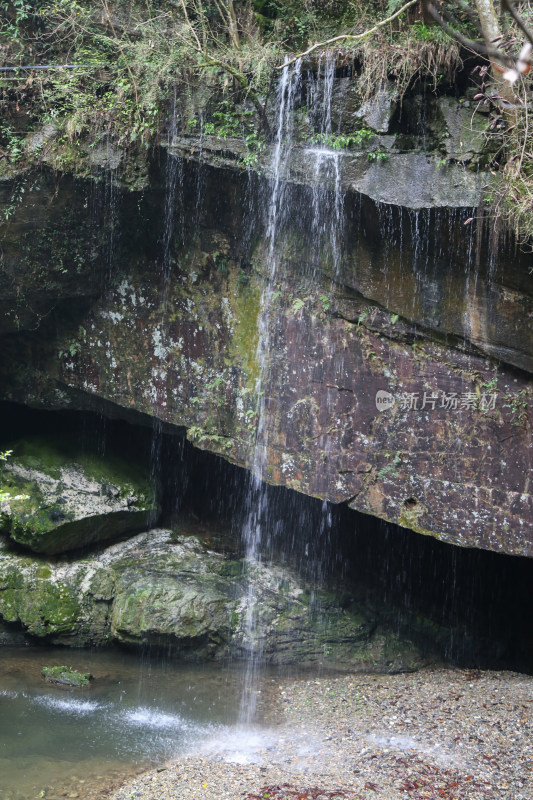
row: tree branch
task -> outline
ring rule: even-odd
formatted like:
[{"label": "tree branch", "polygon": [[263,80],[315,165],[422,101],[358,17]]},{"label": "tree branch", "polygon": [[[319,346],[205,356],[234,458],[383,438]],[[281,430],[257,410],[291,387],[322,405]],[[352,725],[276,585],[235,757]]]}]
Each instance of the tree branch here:
[{"label": "tree branch", "polygon": [[205,62],[205,66],[217,66],[236,79],[237,83],[250,99],[259,115],[262,125],[266,135],[270,136],[270,128],[264,107],[261,102],[258,95],[251,88],[248,80],[245,75],[240,72],[234,67],[223,60],[211,56],[202,51],[201,55]]},{"label": "tree branch", "polygon": [[300,53],[290,60],[276,68],[281,69],[294,63],[298,60],[307,56],[317,49],[326,47],[332,44],[342,41],[356,41],[361,40],[373,34],[380,28],[391,22],[402,14],[409,8],[419,2],[419,0],[410,0],[406,4],[393,14],[385,19],[379,22],[375,26],[360,34],[343,34],[313,45],[304,52]]},{"label": "tree branch", "polygon": [[436,22],[442,30],[454,40],[472,52],[487,56],[492,59],[496,60],[506,67],[510,67],[514,66],[514,60],[501,50],[495,47],[489,46],[480,41],[469,39],[461,34],[445,22],[442,16],[432,2],[428,2],[426,7],[428,13]]},{"label": "tree branch", "polygon": [[533,34],[530,30],[525,24],[521,17],[516,10],[513,4],[508,0],[502,0],[502,5],[509,13],[517,25],[524,34],[528,41],[533,45]]}]

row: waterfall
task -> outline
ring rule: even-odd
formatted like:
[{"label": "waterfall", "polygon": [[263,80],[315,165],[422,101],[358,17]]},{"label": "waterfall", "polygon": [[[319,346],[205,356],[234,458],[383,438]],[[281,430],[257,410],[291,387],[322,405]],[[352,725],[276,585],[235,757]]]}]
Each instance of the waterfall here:
[{"label": "waterfall", "polygon": [[[333,148],[335,133],[332,117],[332,104],[336,71],[336,60],[334,54],[329,53],[319,58],[316,80],[311,78],[308,84],[307,97],[307,106],[314,114],[316,144],[305,151],[311,156],[313,176],[312,207],[312,228],[313,250],[316,255],[315,270],[317,270],[321,255],[326,255],[331,277],[335,279],[338,274],[340,264],[343,228],[344,196],[341,186],[341,152]],[[333,203],[329,198],[333,190]]]},{"label": "waterfall", "polygon": [[160,412],[166,405],[166,367],[167,323],[173,244],[177,232],[182,242],[184,225],[183,212],[183,160],[171,152],[177,140],[177,90],[175,86],[173,95],[167,141],[167,159],[165,179],[164,204],[162,218],[161,251],[159,272],[161,284],[160,299],[161,317],[159,327],[158,349],[160,353],[160,366],[152,371],[151,382],[157,389],[152,397],[153,415],[153,429],[150,458],[151,466],[151,480],[156,487],[159,482],[163,429]]},{"label": "waterfall", "polygon": [[[259,333],[256,354],[259,372],[255,388],[257,426],[250,460],[251,472],[243,534],[248,589],[244,600],[246,613],[243,640],[248,659],[240,711],[240,721],[248,723],[253,719],[256,708],[257,671],[263,656],[266,632],[261,629],[260,609],[255,595],[257,582],[261,580],[261,563],[269,521],[269,509],[262,481],[266,477],[268,464],[269,392],[269,361],[271,357],[274,301],[280,265],[279,242],[290,215],[291,189],[286,180],[289,170],[294,131],[293,112],[299,105],[302,95],[302,72],[299,60],[293,66],[284,68],[277,89],[276,99],[277,117],[276,131],[269,173],[268,193],[265,199],[265,247],[267,268],[259,315]],[[331,280],[339,273],[343,227],[344,199],[341,188],[340,171],[341,154],[330,146],[334,130],[332,115],[332,102],[336,68],[334,56],[329,55],[320,59],[316,78],[308,76],[307,105],[314,118],[318,144],[305,150],[312,155],[310,165],[314,176],[310,223],[312,250],[316,253],[325,252]],[[325,502],[317,533],[324,542],[331,534],[331,515],[329,507]],[[318,563],[308,572],[308,580],[317,585],[321,582],[323,564]],[[312,268],[316,272],[317,264],[313,263]]]},{"label": "waterfall", "polygon": [[245,567],[248,577],[244,639],[244,646],[249,652],[240,709],[240,720],[249,724],[255,715],[256,701],[257,671],[263,655],[263,633],[260,629],[255,591],[255,580],[261,560],[261,547],[263,529],[266,523],[268,511],[262,480],[266,473],[267,463],[268,428],[267,424],[268,402],[265,391],[269,368],[268,361],[270,346],[270,324],[275,282],[279,262],[276,247],[278,233],[286,212],[286,197],[287,187],[283,179],[290,154],[293,129],[292,112],[301,87],[301,62],[297,61],[291,68],[284,67],[277,89],[276,97],[278,112],[275,143],[272,156],[269,194],[266,204],[266,236],[268,268],[260,305],[258,341],[256,355],[259,371],[255,387],[257,424],[251,460],[251,472],[243,536],[245,551]]}]

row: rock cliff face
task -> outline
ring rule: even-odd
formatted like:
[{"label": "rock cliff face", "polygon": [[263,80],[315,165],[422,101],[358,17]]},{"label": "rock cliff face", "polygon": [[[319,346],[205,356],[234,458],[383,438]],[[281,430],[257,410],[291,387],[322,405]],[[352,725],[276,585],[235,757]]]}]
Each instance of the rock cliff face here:
[{"label": "rock cliff face", "polygon": [[[91,217],[91,187],[66,181],[53,196],[50,181],[42,175],[10,222],[3,269],[6,336],[3,397],[49,408],[99,408],[104,400],[124,411],[136,410],[183,430],[194,443],[252,469],[259,374],[265,412],[267,480],[351,507],[456,544],[533,556],[533,502],[530,494],[533,282],[525,255],[511,245],[498,247],[491,241],[490,228],[471,207],[478,204],[485,177],[469,168],[478,143],[447,136],[448,155],[461,162],[439,168],[438,157],[382,140],[389,157],[381,163],[356,153],[334,158],[339,179],[317,162],[313,149],[300,144],[282,175],[285,194],[276,245],[276,288],[263,303],[272,264],[265,231],[272,185],[265,153],[263,175],[241,168],[238,142],[182,137],[154,169],[150,189],[141,196],[119,196],[118,191]],[[39,276],[30,255],[15,249],[15,233],[30,243],[36,231],[49,231],[48,257],[38,255]],[[268,329],[267,363],[258,363],[257,339]],[[441,111],[449,126],[461,111],[447,103]]]}]

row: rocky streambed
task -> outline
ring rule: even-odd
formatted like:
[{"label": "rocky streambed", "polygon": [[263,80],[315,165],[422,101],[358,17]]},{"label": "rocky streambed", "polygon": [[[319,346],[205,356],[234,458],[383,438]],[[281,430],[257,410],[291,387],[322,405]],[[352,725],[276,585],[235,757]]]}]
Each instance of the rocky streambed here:
[{"label": "rocky streambed", "polygon": [[270,699],[270,730],[223,741],[206,741],[200,751],[170,762],[109,793],[110,800],[153,800],[243,800],[303,798],[317,800],[365,800],[382,797],[391,800],[442,798],[449,800],[530,800],[532,793],[533,752],[532,731],[533,678],[516,673],[438,669],[398,675],[331,675],[280,682]]}]

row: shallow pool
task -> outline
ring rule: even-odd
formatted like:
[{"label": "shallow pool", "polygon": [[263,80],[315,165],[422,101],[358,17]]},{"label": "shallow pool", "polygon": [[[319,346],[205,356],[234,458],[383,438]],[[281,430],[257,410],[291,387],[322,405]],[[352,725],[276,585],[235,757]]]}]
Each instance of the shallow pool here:
[{"label": "shallow pool", "polygon": [[[103,789],[139,770],[158,763],[175,754],[190,750],[195,751],[225,742],[231,747],[243,747],[242,759],[247,759],[246,746],[253,745],[254,737],[240,731],[237,720],[242,682],[242,670],[223,666],[181,666],[159,655],[150,657],[118,652],[96,652],[35,648],[22,649],[0,648],[0,798],[22,800],[37,798],[79,797],[88,800],[101,796]],[[90,671],[95,678],[88,689],[63,688],[45,683],[40,674],[43,666],[66,664],[82,671]],[[268,687],[278,682],[271,678],[262,681],[263,709],[268,706]]]}]

